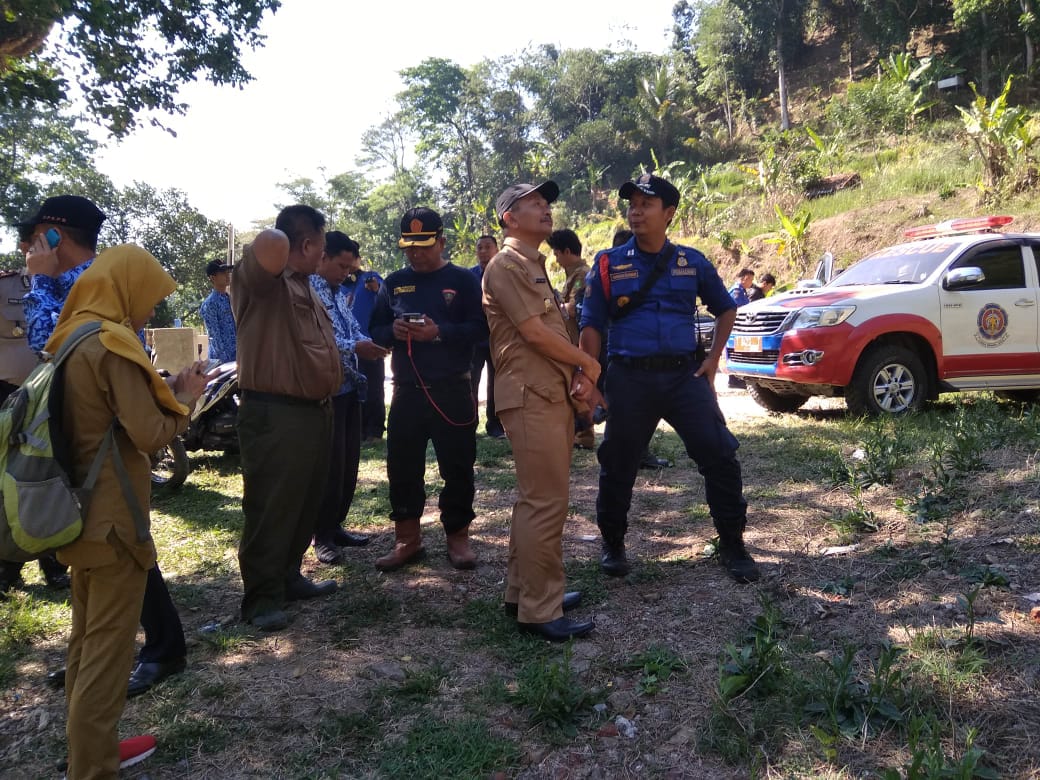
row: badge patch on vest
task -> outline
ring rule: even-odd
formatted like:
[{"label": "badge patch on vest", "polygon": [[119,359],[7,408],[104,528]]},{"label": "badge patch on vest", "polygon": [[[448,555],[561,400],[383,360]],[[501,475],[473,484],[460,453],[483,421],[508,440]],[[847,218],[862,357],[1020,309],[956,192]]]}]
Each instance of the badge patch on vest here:
[{"label": "badge patch on vest", "polygon": [[454,299],[456,295],[456,291],[452,289],[442,289],[442,295],[446,305],[450,306]]},{"label": "badge patch on vest", "polygon": [[618,273],[612,272],[610,274],[610,282],[628,279],[634,279],[639,277],[639,271],[635,269],[631,270]]},{"label": "badge patch on vest", "polygon": [[409,293],[414,293],[416,289],[415,285],[407,285],[393,288],[393,295],[399,295]]},{"label": "badge patch on vest", "polygon": [[634,266],[630,263],[628,264],[622,264],[614,266],[612,270],[621,271],[630,269]]},{"label": "badge patch on vest", "polygon": [[674,268],[669,271],[672,276],[697,276],[697,268],[686,267],[684,268]]}]

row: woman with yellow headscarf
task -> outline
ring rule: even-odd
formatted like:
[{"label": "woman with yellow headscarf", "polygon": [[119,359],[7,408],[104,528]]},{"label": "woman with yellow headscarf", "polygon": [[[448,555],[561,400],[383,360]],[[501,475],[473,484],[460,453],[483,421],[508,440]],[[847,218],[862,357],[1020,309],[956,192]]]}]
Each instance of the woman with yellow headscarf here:
[{"label": "woman with yellow headscarf", "polygon": [[117,778],[120,762],[118,721],[123,711],[147,572],[155,564],[155,549],[148,527],[151,464],[149,454],[163,447],[187,427],[190,409],[205,389],[206,377],[199,362],[185,369],[169,384],[154,370],[136,334],[153,315],[155,306],[175,290],[175,282],[150,253],[129,243],[103,251],[72,287],[46,351],[53,355],[81,325],[100,321],[101,330],[80,344],[64,363],[62,430],[69,448],[75,484],[81,484],[112,423],[117,422],[113,446],[126,470],[121,481],[114,455],[107,458],[94,488],[80,538],[59,551],[59,559],[72,567],[72,627],[68,649],[66,683],[69,780]]}]

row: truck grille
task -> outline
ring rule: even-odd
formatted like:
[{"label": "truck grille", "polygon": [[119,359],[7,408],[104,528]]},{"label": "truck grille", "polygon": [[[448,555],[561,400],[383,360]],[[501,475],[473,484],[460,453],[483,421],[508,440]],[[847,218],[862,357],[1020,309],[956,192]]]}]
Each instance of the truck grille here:
[{"label": "truck grille", "polygon": [[730,350],[727,353],[727,360],[736,363],[763,365],[776,365],[779,358],[779,350],[768,350],[760,352],[738,352]]},{"label": "truck grille", "polygon": [[786,311],[774,311],[762,310],[751,313],[742,312],[738,310],[733,330],[733,334],[746,334],[767,335],[777,333],[790,313]]}]

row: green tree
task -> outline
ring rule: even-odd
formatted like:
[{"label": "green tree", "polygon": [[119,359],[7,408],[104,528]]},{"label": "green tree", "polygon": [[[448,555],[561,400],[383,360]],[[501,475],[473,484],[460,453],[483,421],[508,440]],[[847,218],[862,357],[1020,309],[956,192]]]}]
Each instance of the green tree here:
[{"label": "green tree", "polygon": [[74,94],[82,96],[91,115],[117,137],[126,136],[136,125],[140,114],[152,109],[173,114],[183,113],[186,105],[176,100],[180,86],[198,79],[239,86],[252,79],[240,62],[243,50],[256,48],[264,40],[257,30],[266,12],[278,10],[281,0],[107,0],[90,3],[74,0],[2,0],[0,8],[0,103],[10,106],[44,103],[56,106]]}]

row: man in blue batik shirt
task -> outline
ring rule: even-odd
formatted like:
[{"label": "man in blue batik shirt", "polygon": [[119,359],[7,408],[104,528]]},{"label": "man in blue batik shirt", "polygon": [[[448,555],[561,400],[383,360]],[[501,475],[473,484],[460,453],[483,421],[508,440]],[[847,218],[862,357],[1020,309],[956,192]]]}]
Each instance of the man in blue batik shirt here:
[{"label": "man in blue batik shirt", "polygon": [[[610,576],[625,576],[630,570],[624,543],[634,482],[644,450],[661,418],[674,428],[705,481],[705,497],[719,538],[718,559],[732,577],[743,584],[759,579],[759,570],[743,544],[747,507],[743,494],[740,464],[736,456],[738,442],[727,428],[712,386],[724,345],[734,321],[736,308],[714,266],[695,248],[672,245],[666,234],[680,201],[680,193],[670,182],[647,173],[619,188],[619,198],[629,201],[628,220],[634,236],[622,245],[599,253],[588,275],[581,319],[580,347],[588,354],[598,358],[604,337],[609,357],[604,390],[610,413],[598,455],[600,471],[596,511],[603,544],[601,569]],[[716,318],[715,340],[709,354],[697,346],[695,319],[698,296]]]},{"label": "man in blue batik shirt", "polygon": [[343,283],[350,273],[351,263],[350,255],[355,243],[341,231],[331,231],[325,234],[326,248],[316,273],[310,276],[310,283],[328,313],[331,320],[343,370],[344,383],[332,398],[333,416],[333,435],[329,463],[329,477],[316,522],[313,543],[316,556],[322,563],[331,564],[342,562],[342,546],[364,546],[370,540],[367,536],[346,531],[341,525],[349,512],[356,488],[359,468],[362,423],[361,406],[365,396],[366,379],[358,370],[358,357],[382,361],[388,351],[374,344],[362,331],[350,308]]},{"label": "man in blue batik shirt", "polygon": [[[74,283],[91,264],[97,253],[98,233],[106,216],[92,201],[79,196],[63,195],[46,199],[33,219],[17,224],[19,228],[31,229],[30,247],[26,257],[28,271],[32,278],[30,290],[23,299],[26,319],[28,344],[37,354],[41,353],[53,330],[65,301]],[[52,229],[58,233],[58,246],[51,248],[45,235]]]},{"label": "man in blue batik shirt", "polygon": [[217,261],[210,261],[206,267],[206,272],[213,289],[200,308],[200,314],[204,322],[209,339],[209,358],[223,363],[236,361],[237,345],[236,328],[228,289],[232,267]]}]

